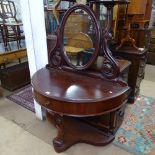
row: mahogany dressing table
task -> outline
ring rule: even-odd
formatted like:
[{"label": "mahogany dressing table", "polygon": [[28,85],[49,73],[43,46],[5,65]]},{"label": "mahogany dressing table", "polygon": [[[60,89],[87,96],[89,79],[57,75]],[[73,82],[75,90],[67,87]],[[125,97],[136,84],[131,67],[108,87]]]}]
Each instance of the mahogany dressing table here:
[{"label": "mahogany dressing table", "polygon": [[[53,139],[53,144],[56,152],[62,152],[73,145],[82,142],[95,145],[105,145],[114,140],[116,131],[122,123],[124,112],[125,104],[128,98],[129,92],[129,88],[127,84],[119,78],[120,73],[120,69],[117,62],[112,56],[107,44],[109,37],[109,31],[110,27],[109,22],[110,17],[109,15],[114,5],[122,1],[105,1],[100,3],[107,7],[107,25],[104,30],[100,29],[95,15],[90,6],[79,4],[72,7],[65,13],[60,26],[57,32],[57,42],[55,47],[51,51],[49,55],[49,64],[35,73],[32,78],[33,94],[35,99],[40,105],[46,109],[46,113],[58,130],[58,135]],[[68,52],[64,50],[67,45],[65,26],[70,19],[68,18],[73,14],[78,14],[86,16],[89,20],[89,26],[87,30],[82,32],[86,34],[93,43],[93,48],[83,49],[83,56],[78,64],[75,57],[70,56]],[[98,56],[101,50],[105,58]],[[83,57],[87,57],[87,61],[83,61]],[[95,4],[100,2],[92,1],[90,2]]]}]

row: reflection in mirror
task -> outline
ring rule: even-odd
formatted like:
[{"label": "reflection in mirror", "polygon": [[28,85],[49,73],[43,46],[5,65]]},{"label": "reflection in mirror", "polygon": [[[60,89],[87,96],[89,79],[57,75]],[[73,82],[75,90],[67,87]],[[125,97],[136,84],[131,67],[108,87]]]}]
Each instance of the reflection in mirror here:
[{"label": "reflection in mirror", "polygon": [[91,16],[86,12],[83,10],[79,9],[72,12],[67,19],[64,29],[64,37],[63,39],[64,51],[69,60],[70,63],[75,66],[83,66],[87,64],[89,62],[93,55],[95,51],[95,46],[94,48],[96,36],[94,29],[95,29],[94,23]]}]

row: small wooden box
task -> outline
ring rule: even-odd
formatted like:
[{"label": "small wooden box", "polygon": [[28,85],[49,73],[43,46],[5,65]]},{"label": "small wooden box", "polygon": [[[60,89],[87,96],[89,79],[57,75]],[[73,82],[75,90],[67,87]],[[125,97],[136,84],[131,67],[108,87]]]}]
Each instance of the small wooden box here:
[{"label": "small wooden box", "polygon": [[1,85],[2,87],[11,91],[12,91],[21,87],[25,85],[30,83],[30,74],[28,64],[29,63],[25,62],[23,63],[9,67],[1,70],[0,73]]}]

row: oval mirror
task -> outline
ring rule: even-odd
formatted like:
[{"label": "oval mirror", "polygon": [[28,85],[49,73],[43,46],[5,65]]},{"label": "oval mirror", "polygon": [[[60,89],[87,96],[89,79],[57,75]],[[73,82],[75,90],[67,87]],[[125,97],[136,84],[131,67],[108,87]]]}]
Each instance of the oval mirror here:
[{"label": "oval mirror", "polygon": [[67,11],[64,16],[62,20],[60,32],[61,33],[61,37],[62,53],[67,64],[71,67],[75,69],[79,69],[80,70],[85,69],[91,66],[97,58],[99,50],[99,44],[100,37],[99,28],[95,17],[93,13],[88,6],[87,6],[80,4],[74,6]]}]

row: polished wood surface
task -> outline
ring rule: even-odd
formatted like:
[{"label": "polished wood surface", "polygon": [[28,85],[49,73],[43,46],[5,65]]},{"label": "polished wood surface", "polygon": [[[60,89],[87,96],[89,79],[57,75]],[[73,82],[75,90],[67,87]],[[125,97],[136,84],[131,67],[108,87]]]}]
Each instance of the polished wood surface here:
[{"label": "polished wood surface", "polygon": [[48,111],[46,113],[58,130],[58,134],[56,138],[54,138],[53,143],[56,152],[60,152],[64,151],[73,145],[77,143],[82,142],[95,145],[105,145],[109,143],[114,140],[115,134],[117,130],[120,126],[123,120],[124,113],[124,109],[128,96],[129,92],[129,88],[125,82],[121,81],[114,81],[104,80],[100,78],[95,78],[84,75],[86,74],[81,75],[77,72],[73,72],[65,71],[61,69],[51,69],[43,68],[35,73],[32,78],[33,94],[36,101]]},{"label": "polished wood surface", "polygon": [[[118,82],[112,82],[94,78],[88,77],[84,75],[80,75],[76,73],[67,72],[62,70],[54,69],[49,69],[43,68],[36,73],[32,78],[32,83],[34,90],[34,96],[37,101],[44,106],[57,112],[69,115],[84,116],[99,115],[112,110],[119,107],[124,101],[127,97],[128,86],[124,83]],[[46,80],[46,82],[39,83],[43,80]]]},{"label": "polished wood surface", "polygon": [[[49,63],[46,67],[39,70],[34,74],[32,78],[33,94],[35,99],[41,106],[45,108],[47,116],[56,127],[58,131],[57,135],[53,140],[53,144],[56,152],[62,152],[76,143],[82,142],[95,145],[105,145],[109,143],[114,139],[116,131],[120,126],[123,120],[125,106],[128,98],[129,90],[128,84],[120,78],[120,69],[125,70],[127,69],[124,67],[119,67],[122,65],[129,67],[129,63],[121,62],[119,66],[118,62],[112,55],[108,46],[108,42],[111,36],[109,32],[111,26],[110,25],[111,14],[114,4],[125,2],[123,1],[116,1],[112,2],[106,1],[99,2],[93,1],[93,3],[104,4],[107,8],[107,16],[105,29],[100,29],[96,15],[89,6],[79,4],[72,7],[66,12],[63,18],[59,30],[58,28],[56,43],[49,54]],[[93,42],[94,47],[92,56],[86,64],[77,66],[71,63],[64,50],[65,45],[63,44],[65,33],[64,33],[66,22],[71,13],[76,13],[79,9],[83,12],[85,12],[91,17],[94,28],[91,32],[91,36],[88,32],[85,33],[91,37],[93,35],[95,42]],[[96,70],[92,69],[95,65],[100,52],[102,59],[100,67]]]}]

